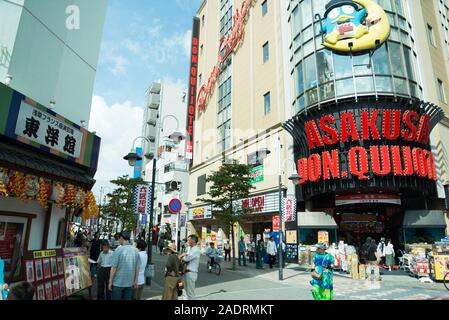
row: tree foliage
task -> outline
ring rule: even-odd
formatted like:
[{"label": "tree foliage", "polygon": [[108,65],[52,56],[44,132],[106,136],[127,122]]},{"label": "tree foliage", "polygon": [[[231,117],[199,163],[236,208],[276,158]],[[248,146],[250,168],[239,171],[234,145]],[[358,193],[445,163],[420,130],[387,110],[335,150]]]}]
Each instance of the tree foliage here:
[{"label": "tree foliage", "polygon": [[[248,208],[244,208],[238,204],[237,200],[246,198],[250,195],[251,189],[255,189],[251,184],[252,178],[250,174],[251,166],[242,164],[231,164],[225,163],[216,171],[209,176],[206,181],[212,183],[207,194],[208,198],[200,198],[196,200],[212,204],[212,213],[218,226],[223,229],[226,235],[231,234],[232,238],[234,237],[233,226],[236,223],[242,223],[247,220],[251,212]],[[235,269],[235,250],[233,247],[233,268]],[[234,239],[232,239],[232,244],[234,247]]]},{"label": "tree foliage", "polygon": [[130,179],[128,175],[126,175],[110,181],[111,183],[117,186],[113,192],[108,194],[109,201],[104,207],[104,212],[110,216],[118,219],[122,224],[124,229],[130,230],[134,230],[137,226],[137,219],[134,214],[133,208],[134,200],[134,188],[136,185],[144,183],[142,179]]}]

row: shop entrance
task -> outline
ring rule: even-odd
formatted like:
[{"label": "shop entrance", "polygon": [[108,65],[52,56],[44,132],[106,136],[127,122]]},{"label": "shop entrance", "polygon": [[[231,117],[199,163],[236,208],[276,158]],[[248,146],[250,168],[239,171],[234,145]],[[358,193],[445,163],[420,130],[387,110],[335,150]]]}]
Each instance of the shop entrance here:
[{"label": "shop entrance", "polygon": [[381,238],[391,239],[396,248],[400,243],[400,234],[402,218],[403,214],[400,207],[364,207],[349,206],[345,207],[338,207],[334,216],[335,221],[338,225],[338,239],[343,240],[350,245],[358,248],[366,241],[367,237],[372,237],[378,244]]}]

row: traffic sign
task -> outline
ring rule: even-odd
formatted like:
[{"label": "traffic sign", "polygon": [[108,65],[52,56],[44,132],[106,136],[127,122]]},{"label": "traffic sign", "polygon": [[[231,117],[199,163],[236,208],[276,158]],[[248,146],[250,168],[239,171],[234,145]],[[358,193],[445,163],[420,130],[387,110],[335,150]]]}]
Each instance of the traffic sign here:
[{"label": "traffic sign", "polygon": [[169,211],[173,214],[177,214],[181,211],[182,207],[182,203],[180,199],[179,199],[176,198],[171,200],[168,206]]}]

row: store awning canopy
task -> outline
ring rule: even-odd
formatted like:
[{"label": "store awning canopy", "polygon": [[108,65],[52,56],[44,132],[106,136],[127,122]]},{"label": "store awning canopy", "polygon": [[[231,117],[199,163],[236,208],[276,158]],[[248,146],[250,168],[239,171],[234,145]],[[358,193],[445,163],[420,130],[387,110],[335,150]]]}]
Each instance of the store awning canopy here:
[{"label": "store awning canopy", "polygon": [[409,211],[405,211],[403,223],[403,228],[413,228],[446,227],[446,223],[443,211],[439,210],[411,210]]},{"label": "store awning canopy", "polygon": [[79,183],[87,185],[93,185],[96,181],[84,171],[75,167],[63,164],[43,156],[25,151],[18,150],[15,148],[7,148],[4,144],[0,144],[0,166],[3,165],[20,171],[21,169],[27,169],[27,171],[32,171],[32,174],[41,175],[46,178],[55,177],[59,177],[70,180],[74,183]]},{"label": "store awning canopy", "polygon": [[338,227],[333,217],[329,214],[325,212],[298,212],[298,227],[303,228],[316,228],[314,227],[322,228],[326,227],[327,228],[337,229]]}]

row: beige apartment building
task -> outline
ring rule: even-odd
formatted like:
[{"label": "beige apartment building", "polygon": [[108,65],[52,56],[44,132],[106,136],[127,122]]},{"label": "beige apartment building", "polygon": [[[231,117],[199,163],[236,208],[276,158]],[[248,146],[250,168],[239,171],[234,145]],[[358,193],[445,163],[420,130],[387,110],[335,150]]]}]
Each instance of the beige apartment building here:
[{"label": "beige apartment building", "polygon": [[[281,168],[283,195],[296,196],[296,221],[285,226],[291,237],[287,237],[288,250],[293,252],[290,261],[294,261],[299,244],[315,244],[321,230],[329,233],[329,243],[344,239],[355,244],[368,235],[378,240],[382,237],[390,237],[398,244],[408,243],[424,236],[438,241],[447,234],[448,205],[444,203],[449,190],[448,164],[449,127],[449,0],[366,0],[346,1],[318,0],[248,1],[234,0],[210,1],[204,0],[198,12],[200,27],[198,46],[197,98],[189,198],[192,205],[189,211],[191,231],[197,233],[203,240],[220,242],[224,238],[214,226],[210,206],[195,200],[207,192],[206,176],[224,161],[254,164],[255,174],[264,177],[256,179],[254,195],[242,202],[255,208],[254,221],[237,228],[236,235],[263,239],[273,228],[273,216],[278,214],[278,173]],[[422,143],[401,139],[355,139],[349,142],[337,140],[329,145],[307,148],[310,131],[306,132],[305,122],[315,121],[318,127],[316,132],[325,136],[329,128],[322,129],[320,121],[323,116],[336,120],[335,129],[340,134],[342,116],[350,116],[360,134],[363,110],[375,110],[381,115],[393,108],[405,116],[411,112],[430,119],[430,142]],[[418,172],[399,172],[397,158],[389,157],[391,169],[384,172],[369,159],[368,180],[359,179],[352,170],[350,155],[354,148],[393,148],[414,147],[429,158],[435,157],[436,177],[424,177]],[[365,13],[360,28],[368,26],[365,40],[363,33],[352,41],[342,37],[334,47],[324,45],[330,22],[327,16],[338,17],[338,12]],[[299,166],[300,161],[315,160],[332,150],[339,153],[339,159],[331,176],[324,177],[325,167],[318,168],[309,162],[306,168]],[[300,187],[291,185],[288,178],[295,168],[304,179]],[[372,46],[359,52],[352,51],[357,41],[372,41]],[[345,53],[339,41],[349,41]],[[379,116],[379,131],[385,126]],[[421,169],[418,159],[413,169]],[[370,223],[359,222],[361,215]]]},{"label": "beige apartment building", "polygon": [[[286,9],[284,1],[204,0],[196,15],[200,20],[197,93],[200,94],[202,85],[207,85],[215,67],[220,67],[220,73],[214,86],[210,90],[203,111],[197,104],[193,143],[193,160],[190,174],[189,200],[192,204],[189,211],[191,231],[196,233],[207,242],[217,240],[219,247],[224,236],[220,234],[210,218],[210,207],[205,203],[200,203],[196,199],[205,195],[209,186],[205,182],[206,176],[219,168],[223,160],[254,165],[258,177],[250,203],[256,203],[258,213],[254,215],[254,222],[236,228],[236,235],[247,235],[247,237],[263,236],[264,230],[271,231],[273,216],[278,214],[278,161],[290,167],[290,171],[283,175],[283,185],[287,186],[288,182],[287,175],[293,171],[293,163],[285,161],[287,153],[288,136],[280,125],[286,118],[286,84],[284,78],[285,66],[284,51],[282,43],[282,22],[287,26]],[[244,34],[224,63],[220,63],[219,52],[220,40],[223,36],[232,38],[232,34],[236,34],[239,22]],[[246,17],[240,17],[242,6],[248,5],[246,13]],[[280,152],[278,145],[278,138],[283,146]]]}]

